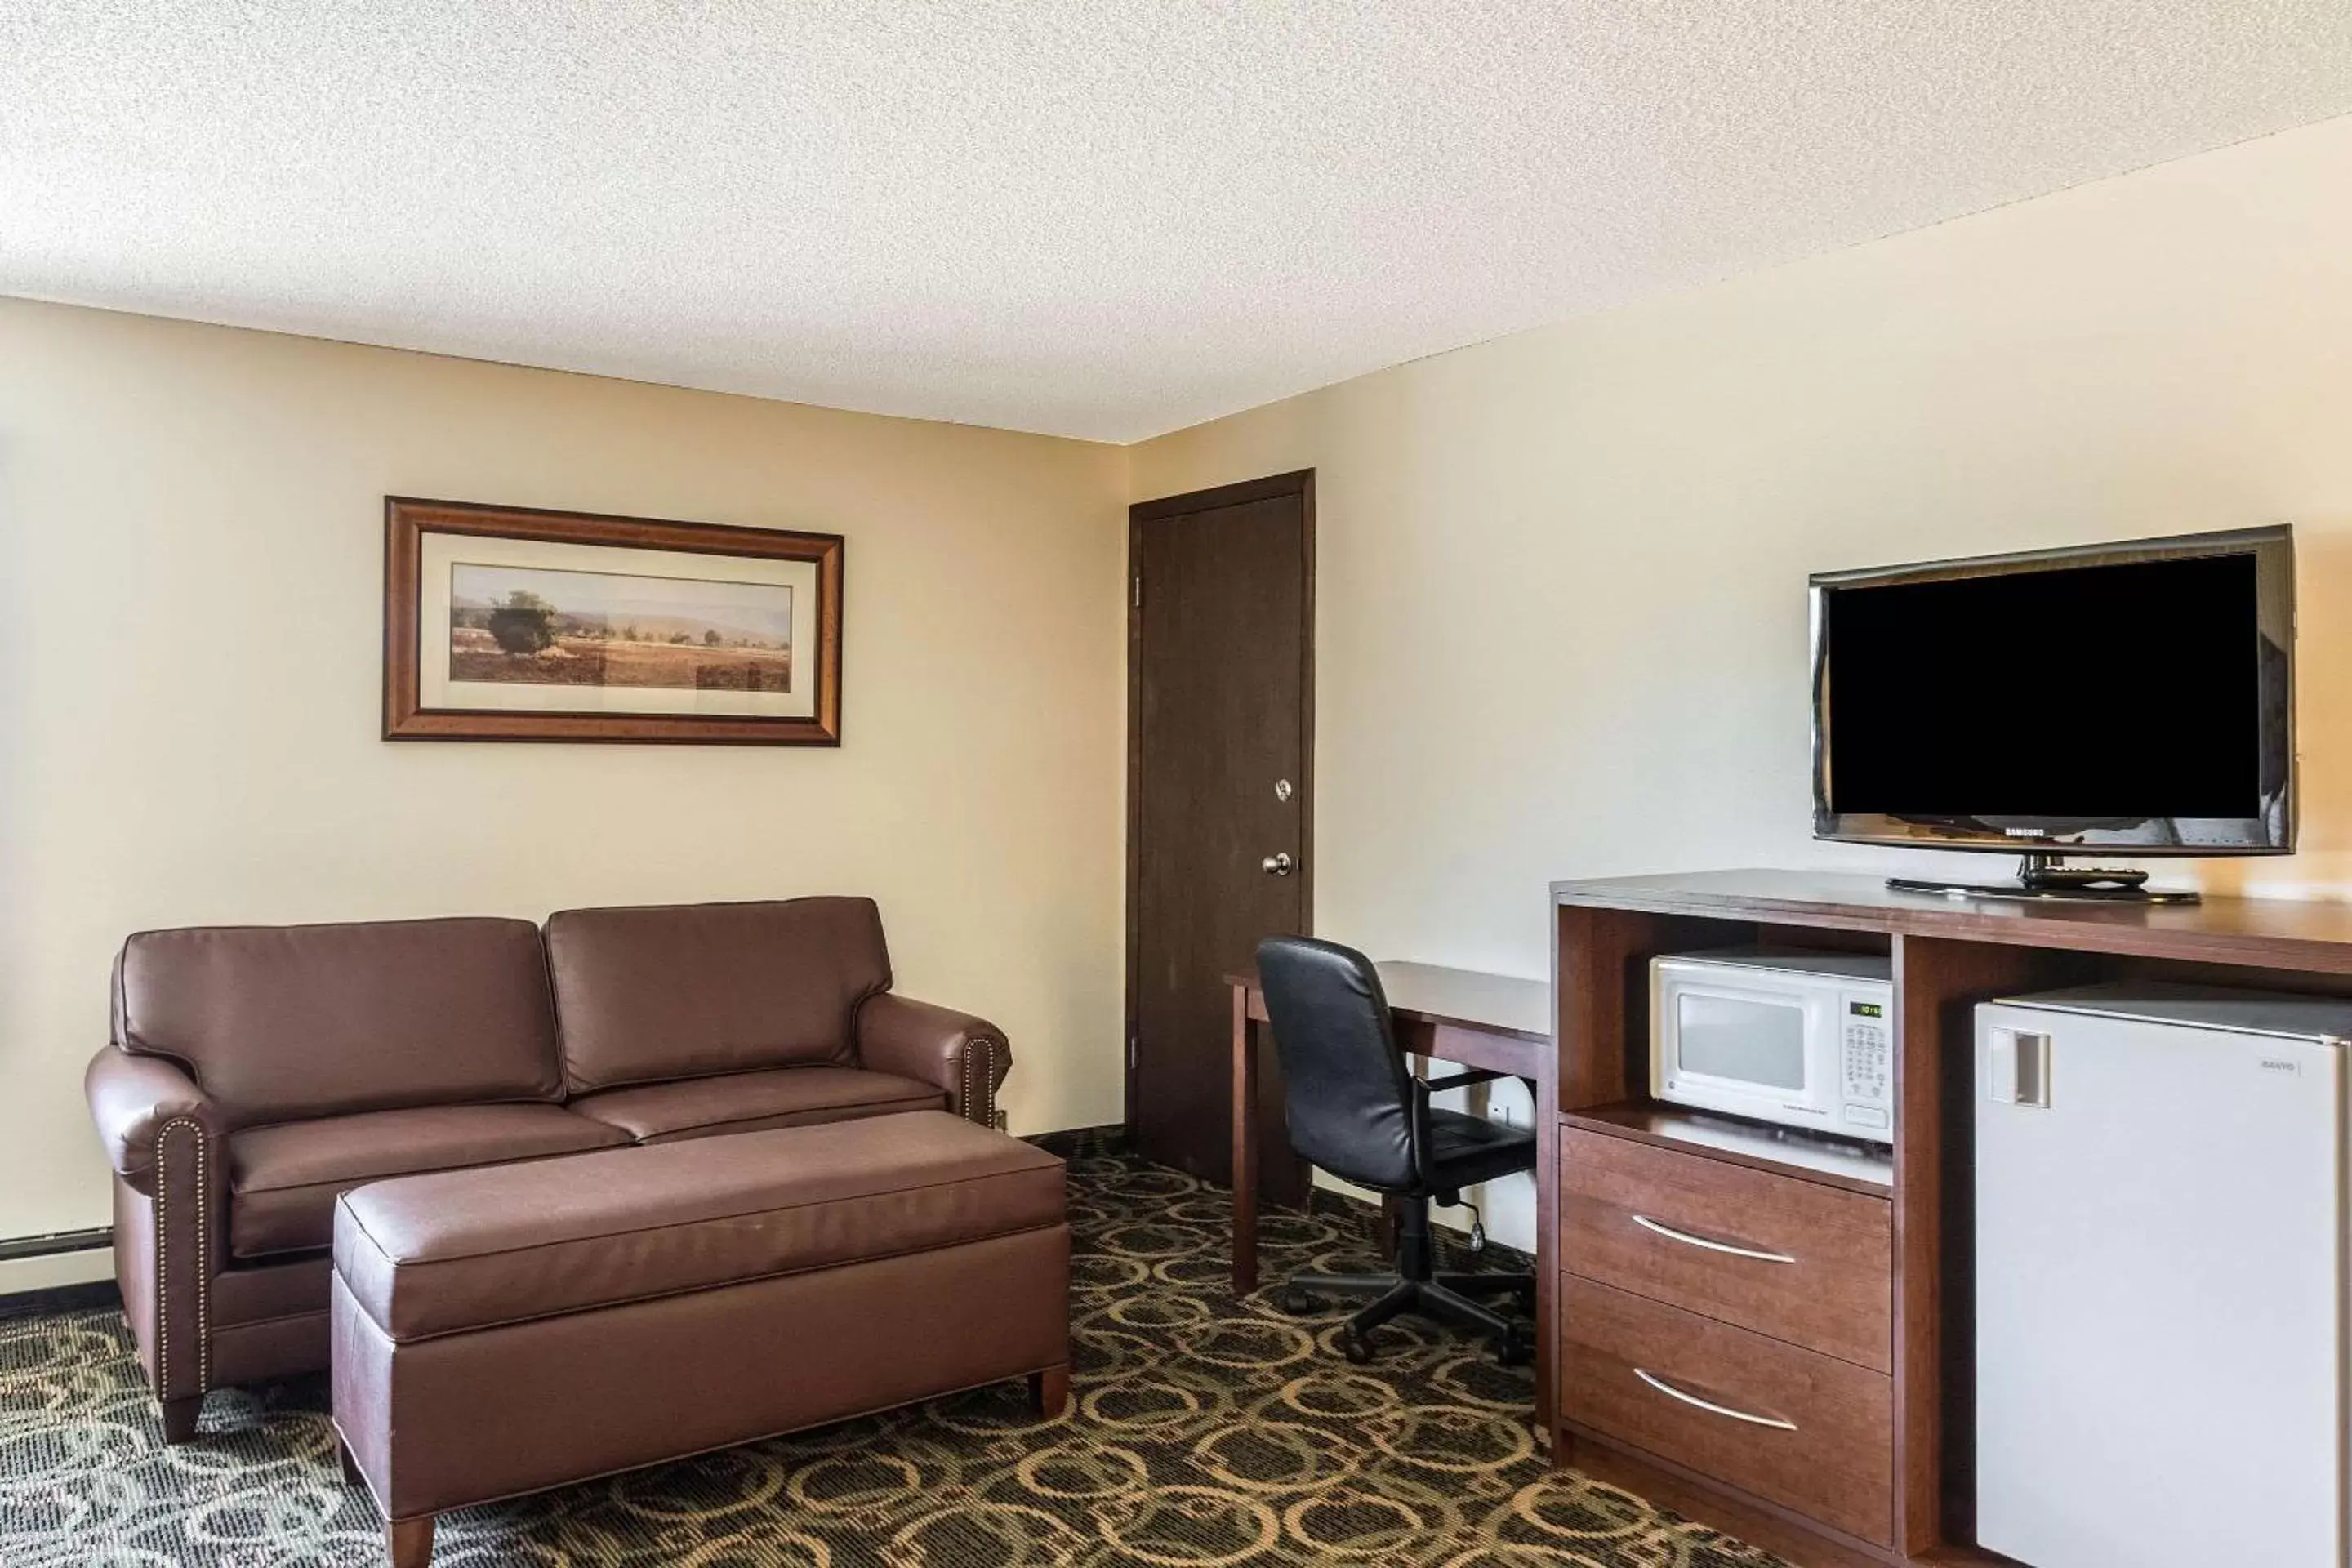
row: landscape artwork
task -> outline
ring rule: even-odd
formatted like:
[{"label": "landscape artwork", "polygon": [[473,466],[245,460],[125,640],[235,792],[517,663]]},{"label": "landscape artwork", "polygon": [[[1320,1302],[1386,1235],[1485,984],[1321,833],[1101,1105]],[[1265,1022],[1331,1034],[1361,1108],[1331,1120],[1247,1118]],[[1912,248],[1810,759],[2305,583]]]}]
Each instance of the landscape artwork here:
[{"label": "landscape artwork", "polygon": [[391,497],[386,499],[384,739],[835,746],[840,743],[844,542],[837,534]]},{"label": "landscape artwork", "polygon": [[452,565],[449,595],[450,678],[456,680],[783,693],[793,689],[793,588],[788,584],[754,584],[458,563]]}]

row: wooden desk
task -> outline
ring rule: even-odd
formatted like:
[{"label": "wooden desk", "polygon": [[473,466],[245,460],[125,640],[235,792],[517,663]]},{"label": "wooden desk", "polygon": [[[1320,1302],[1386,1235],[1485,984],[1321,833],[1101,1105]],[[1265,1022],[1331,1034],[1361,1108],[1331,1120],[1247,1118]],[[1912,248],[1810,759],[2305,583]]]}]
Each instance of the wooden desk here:
[{"label": "wooden desk", "polygon": [[[2008,1563],[1975,1544],[1974,1007],[2007,994],[2093,983],[2193,983],[2352,996],[2352,908],[2216,897],[2192,907],[1958,899],[1891,891],[1874,877],[1814,872],[1741,870],[1554,884],[1558,1056],[1551,1185],[1564,1170],[1579,1194],[1556,1255],[1564,1287],[1538,1313],[1556,1371],[1553,1463],[1584,1466],[1594,1453],[1670,1475],[1697,1495],[1673,1502],[1681,1513],[1725,1525],[1794,1561],[1919,1564]],[[1887,1186],[1674,1132],[1690,1113],[1650,1099],[1648,963],[1656,956],[1744,943],[1883,954],[1892,964],[1895,1139]],[[1603,1228],[1649,1194],[1686,1208],[1741,1202],[1772,1248],[1856,1279],[1859,1253],[1837,1253],[1840,1226],[1871,1205],[1886,1249],[1867,1265],[1886,1308],[1882,1372],[1748,1326],[1769,1315],[1764,1290],[1694,1294],[1688,1262],[1633,1279]],[[1771,1378],[1773,1406],[1808,1386],[1795,1370],[1763,1373],[1761,1359],[1696,1348],[1708,1342],[1765,1348],[1845,1389],[1833,1464],[1769,1459],[1780,1436],[1629,1391],[1617,1346],[1638,1342],[1725,1370],[1687,1375],[1735,1407]],[[1570,1290],[1582,1302],[1613,1304],[1579,1323],[1559,1308]],[[1789,1546],[1734,1520],[1766,1519],[1798,1536]],[[1646,1496],[1673,1496],[1636,1475],[1631,1483]]]},{"label": "wooden desk", "polygon": [[[1525,1079],[1534,1087],[1533,1102],[1540,1131],[1557,1103],[1550,991],[1547,983],[1414,963],[1383,962],[1375,964],[1390,1004],[1397,1042],[1405,1052]],[[1235,1295],[1247,1294],[1257,1287],[1258,1128],[1260,1115],[1258,1035],[1268,1016],[1255,973],[1227,975],[1232,993],[1234,1230],[1232,1277]],[[1539,1135],[1536,1173],[1538,1322],[1547,1322],[1556,1283],[1557,1138]],[[1550,1335],[1538,1335],[1537,1383],[1539,1420],[1549,1408]]]}]

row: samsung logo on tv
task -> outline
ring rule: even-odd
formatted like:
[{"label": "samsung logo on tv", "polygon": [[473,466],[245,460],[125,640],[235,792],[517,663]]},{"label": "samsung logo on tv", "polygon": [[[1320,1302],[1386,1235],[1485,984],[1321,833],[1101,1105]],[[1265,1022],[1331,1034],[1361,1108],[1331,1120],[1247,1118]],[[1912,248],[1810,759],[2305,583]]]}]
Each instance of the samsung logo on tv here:
[{"label": "samsung logo on tv", "polygon": [[2042,828],[2028,827],[2006,827],[2001,830],[2008,837],[2042,838],[2048,837],[2048,830]]}]

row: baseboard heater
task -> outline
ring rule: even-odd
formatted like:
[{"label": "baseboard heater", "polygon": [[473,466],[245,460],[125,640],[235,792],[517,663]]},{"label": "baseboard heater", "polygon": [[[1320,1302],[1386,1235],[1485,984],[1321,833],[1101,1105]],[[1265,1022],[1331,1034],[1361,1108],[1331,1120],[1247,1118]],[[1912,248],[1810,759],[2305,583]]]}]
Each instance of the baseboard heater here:
[{"label": "baseboard heater", "polygon": [[108,1248],[111,1246],[112,1235],[110,1227],[96,1227],[14,1238],[0,1238],[0,1264],[76,1252]]}]

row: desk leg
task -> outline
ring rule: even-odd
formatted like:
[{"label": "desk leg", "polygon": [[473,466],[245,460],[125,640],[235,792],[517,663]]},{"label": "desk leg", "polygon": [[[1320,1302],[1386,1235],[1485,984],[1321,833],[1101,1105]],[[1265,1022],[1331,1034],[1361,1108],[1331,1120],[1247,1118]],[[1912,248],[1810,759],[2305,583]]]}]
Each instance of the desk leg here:
[{"label": "desk leg", "polygon": [[1255,1026],[1248,1016],[1246,989],[1236,985],[1232,990],[1232,1022],[1233,1107],[1232,1126],[1233,1232],[1232,1287],[1236,1297],[1249,1295],[1257,1286],[1256,1214],[1258,1196],[1257,1143],[1258,1100],[1257,1043]]},{"label": "desk leg", "polygon": [[1548,1058],[1531,1087],[1538,1152],[1536,1169],[1536,1270],[1535,1415],[1538,1429],[1553,1436],[1552,1465],[1555,1469],[1566,1468],[1566,1445],[1558,1440],[1553,1408],[1558,1385],[1559,1329],[1559,1215],[1560,1187],[1557,1067]]}]

